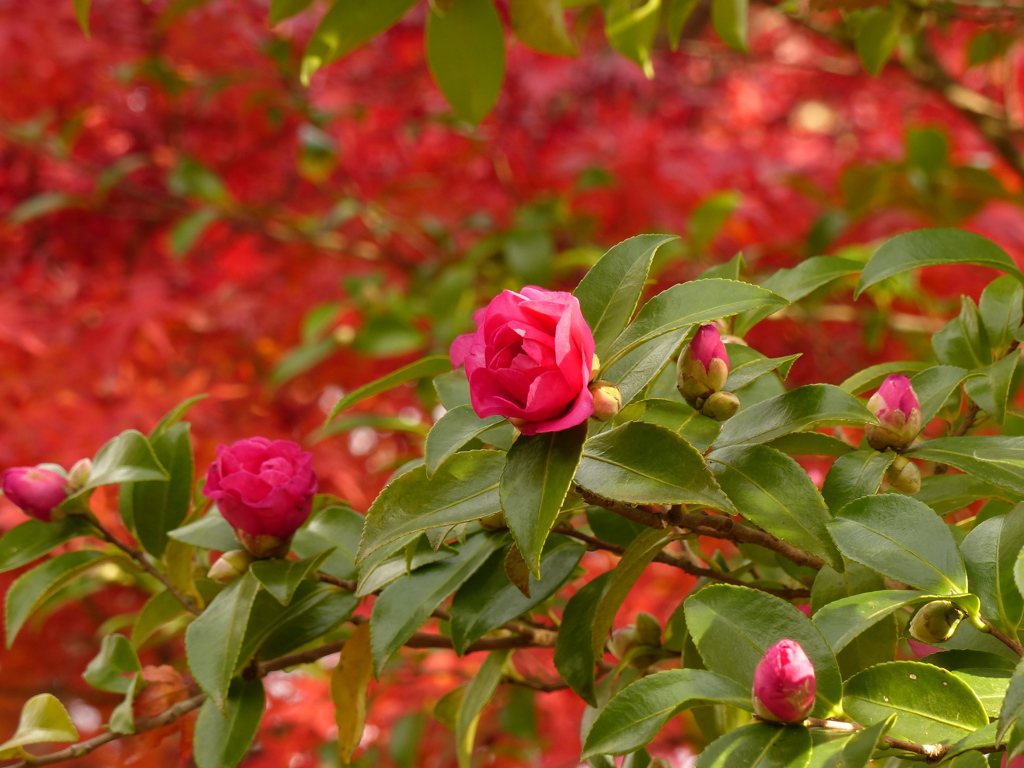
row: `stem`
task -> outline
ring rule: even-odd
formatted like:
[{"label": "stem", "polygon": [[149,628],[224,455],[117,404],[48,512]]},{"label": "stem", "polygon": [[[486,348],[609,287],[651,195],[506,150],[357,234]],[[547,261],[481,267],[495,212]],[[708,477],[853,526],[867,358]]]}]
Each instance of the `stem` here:
[{"label": "stem", "polygon": [[662,530],[668,526],[662,509],[651,505],[633,505],[603,498],[582,487],[577,485],[576,490],[587,503],[593,506],[598,506],[613,512],[624,518],[648,527]]},{"label": "stem", "polygon": [[1000,631],[987,620],[982,617],[985,627],[983,630],[991,635],[1015,652],[1019,656],[1024,657],[1024,648],[1021,644]]},{"label": "stem", "polygon": [[[888,746],[921,755],[929,759],[929,761],[941,759],[948,751],[948,747],[940,744],[922,744],[884,735],[883,740]],[[860,724],[847,722],[814,718],[807,718],[805,722],[806,726],[847,732],[864,730]]]},{"label": "stem", "polygon": [[125,552],[142,570],[162,583],[167,590],[184,606],[186,610],[194,616],[198,616],[201,612],[193,600],[179,590],[163,572],[153,566],[142,551],[118,539],[96,519],[89,520],[99,534],[100,538]]}]

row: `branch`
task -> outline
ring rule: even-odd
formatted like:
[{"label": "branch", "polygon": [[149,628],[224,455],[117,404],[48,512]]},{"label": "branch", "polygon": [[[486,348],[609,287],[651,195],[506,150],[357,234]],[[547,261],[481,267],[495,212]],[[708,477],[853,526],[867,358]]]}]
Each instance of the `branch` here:
[{"label": "branch", "polygon": [[986,619],[982,618],[986,627],[984,631],[988,633],[1008,647],[1019,656],[1024,657],[1024,647],[1020,643],[1001,632]]},{"label": "branch", "polygon": [[[922,744],[884,735],[883,740],[887,745],[926,757],[929,761],[938,760],[945,756],[948,751],[948,747],[941,744]],[[847,732],[864,730],[860,724],[841,721],[809,718],[805,722],[806,726]]]},{"label": "branch", "polygon": [[667,522],[665,518],[663,509],[652,505],[633,505],[603,498],[582,487],[577,485],[576,490],[587,504],[604,508],[624,518],[651,528],[662,529],[667,527]]},{"label": "branch", "polygon": [[825,565],[822,560],[802,550],[763,531],[746,527],[737,523],[731,516],[702,513],[686,513],[676,506],[666,516],[673,525],[707,536],[742,543],[755,544],[778,553],[798,565],[819,570]]}]

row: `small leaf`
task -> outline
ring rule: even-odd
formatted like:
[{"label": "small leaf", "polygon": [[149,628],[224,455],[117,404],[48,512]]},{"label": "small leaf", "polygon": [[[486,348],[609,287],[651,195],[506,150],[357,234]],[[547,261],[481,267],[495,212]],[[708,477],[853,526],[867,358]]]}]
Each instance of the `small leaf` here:
[{"label": "small leaf", "polygon": [[331,548],[311,557],[301,560],[275,559],[257,560],[250,565],[250,570],[263,587],[283,606],[288,605],[300,583],[305,580],[309,573],[315,573],[323,562],[334,552]]},{"label": "small leaf", "polygon": [[[163,556],[167,543],[167,532],[178,527],[187,516],[191,501],[194,472],[194,462],[189,423],[178,423],[162,432],[152,443],[153,450],[161,464],[170,473],[167,481],[125,483],[120,490],[120,494],[131,496],[129,519],[139,541],[147,551],[157,557]],[[122,514],[128,505],[122,500]]]},{"label": "small leaf", "polygon": [[1003,424],[1006,414],[1006,410],[1011,391],[1011,386],[1021,355],[1020,350],[1014,350],[998,361],[975,371],[976,375],[968,379],[965,384],[965,391],[969,397],[999,424]]},{"label": "small leaf", "polygon": [[747,19],[749,11],[748,0],[712,0],[711,6],[712,14],[712,23],[716,32],[726,45],[743,53],[747,52],[748,23]]},{"label": "small leaf", "polygon": [[597,706],[594,669],[598,659],[603,655],[603,639],[601,656],[595,654],[593,644],[593,628],[595,615],[611,584],[612,572],[607,572],[589,582],[569,599],[563,614],[554,653],[554,664],[562,679],[585,701],[593,707]]},{"label": "small leaf", "polygon": [[91,0],[74,0],[73,4],[76,17],[80,27],[86,38],[90,38],[90,12]]},{"label": "small leaf", "polygon": [[201,707],[196,721],[194,737],[194,758],[198,768],[234,768],[246,755],[255,737],[265,709],[265,698],[262,680],[258,679],[232,679],[226,698],[226,711],[219,710],[213,699],[207,699]]},{"label": "small leaf", "polygon": [[997,743],[1002,741],[1012,727],[1016,725],[1024,713],[1024,660],[1016,667],[1008,687],[1005,699],[1001,708],[998,722]]},{"label": "small leaf", "polygon": [[694,768],[771,768],[784,767],[805,768],[810,758],[812,743],[810,730],[803,728],[794,728],[772,723],[753,723],[726,734],[710,744],[699,756]]},{"label": "small leaf", "polygon": [[151,443],[160,439],[169,429],[177,424],[195,404],[210,396],[207,394],[200,394],[188,398],[178,404],[167,413],[153,429],[148,436]]},{"label": "small leaf", "polygon": [[69,715],[59,700],[51,694],[44,693],[31,697],[22,708],[16,732],[10,739],[0,745],[0,760],[19,758],[28,760],[29,756],[23,747],[34,744],[53,742],[70,742],[79,740],[79,735]]},{"label": "small leaf", "polygon": [[228,551],[240,548],[240,544],[231,526],[217,510],[211,510],[199,520],[168,532],[169,537],[186,544],[203,549],[223,551]]},{"label": "small leaf", "polygon": [[886,377],[893,374],[902,374],[910,376],[918,372],[930,367],[928,363],[915,361],[898,361],[878,364],[864,369],[850,376],[838,386],[853,395],[858,395],[879,387]]},{"label": "small leaf", "polygon": [[373,661],[370,646],[370,623],[363,623],[356,626],[342,648],[338,663],[330,676],[330,690],[338,732],[338,754],[341,765],[348,765],[363,736],[367,710],[366,695],[373,671]]},{"label": "small leaf", "polygon": [[851,502],[859,498],[877,494],[879,490],[886,471],[896,457],[896,453],[870,450],[858,450],[839,457],[829,470],[822,488],[822,494],[830,511],[834,514]]},{"label": "small leaf", "polygon": [[577,49],[567,32],[561,0],[512,0],[509,4],[509,13],[512,27],[518,39],[535,50],[553,55],[572,56],[577,55]]},{"label": "small leaf", "polygon": [[979,313],[993,351],[998,355],[1002,355],[1012,340],[1014,332],[1018,330],[1024,320],[1024,286],[1011,276],[1007,275],[994,280],[983,290],[979,303]]},{"label": "small leaf", "polygon": [[171,621],[184,613],[186,609],[170,591],[165,590],[156,594],[147,601],[136,618],[131,635],[132,646],[136,649],[141,648],[145,642],[157,632],[168,625]]},{"label": "small leaf", "polygon": [[344,504],[332,504],[316,513],[303,528],[297,531],[292,543],[292,551],[301,558],[309,558],[332,549],[326,561],[316,567],[323,572],[340,579],[350,579],[356,576],[355,558],[359,540],[365,520],[364,516]]},{"label": "small leaf", "polygon": [[878,76],[892,55],[899,40],[900,24],[903,16],[902,9],[895,7],[887,8],[871,8],[866,11],[865,21],[856,38],[856,50],[866,69],[873,75]]},{"label": "small leaf", "polygon": [[527,565],[536,578],[541,578],[539,568],[542,549],[572,482],[579,465],[589,425],[585,422],[569,429],[519,437],[508,452],[499,487],[499,499],[509,528]]},{"label": "small leaf", "polygon": [[442,16],[436,7],[431,7],[426,26],[426,46],[429,68],[436,82],[457,115],[475,126],[493,109],[500,92],[505,73],[505,54],[504,31],[501,20],[490,0],[450,0]]},{"label": "small leaf", "polygon": [[447,356],[434,356],[422,359],[401,368],[381,378],[360,387],[344,396],[332,409],[325,422],[325,426],[331,422],[337,415],[359,402],[370,397],[390,390],[402,384],[419,379],[429,378],[452,369]]},{"label": "small leaf", "polygon": [[114,693],[127,693],[132,684],[129,678],[124,676],[141,671],[142,667],[134,648],[124,636],[117,634],[104,636],[99,654],[90,661],[82,675],[84,680],[90,685],[101,690]]},{"label": "small leaf", "polygon": [[673,51],[677,50],[682,31],[693,12],[699,4],[699,0],[667,0],[667,22],[670,44]]},{"label": "small leaf", "polygon": [[477,725],[481,712],[494,693],[501,679],[504,666],[510,655],[510,649],[492,651],[470,683],[460,704],[456,721],[456,737],[458,762],[459,768],[471,768],[473,747]]},{"label": "small leaf", "polygon": [[493,427],[506,422],[502,416],[493,416],[483,419],[477,416],[471,405],[465,404],[447,411],[433,426],[427,436],[425,447],[425,459],[426,475],[429,479],[445,461],[469,442]]},{"label": "small leaf", "polygon": [[160,462],[147,438],[135,430],[127,430],[106,443],[99,451],[93,460],[93,467],[88,481],[78,493],[70,498],[77,498],[100,486],[140,481],[168,481],[169,474]]},{"label": "small leaf", "polygon": [[179,219],[173,226],[169,232],[168,239],[171,255],[177,259],[181,259],[188,255],[206,232],[222,215],[216,209],[204,207]]},{"label": "small leaf", "polygon": [[508,579],[520,592],[525,598],[530,599],[530,570],[518,547],[513,544],[503,562],[503,568]]},{"label": "small leaf", "polygon": [[941,365],[928,368],[919,372],[911,378],[911,384],[920,401],[922,416],[922,425],[928,425],[938,413],[968,375],[968,370],[955,366]]},{"label": "small leaf", "polygon": [[269,17],[271,26],[274,26],[287,19],[297,15],[303,11],[311,4],[312,0],[271,0]]},{"label": "small leaf", "polygon": [[603,5],[605,12],[605,34],[613,48],[639,65],[648,79],[654,77],[654,72],[650,54],[657,31],[660,19],[661,0],[644,0],[640,3],[633,3],[622,0],[611,0]]}]

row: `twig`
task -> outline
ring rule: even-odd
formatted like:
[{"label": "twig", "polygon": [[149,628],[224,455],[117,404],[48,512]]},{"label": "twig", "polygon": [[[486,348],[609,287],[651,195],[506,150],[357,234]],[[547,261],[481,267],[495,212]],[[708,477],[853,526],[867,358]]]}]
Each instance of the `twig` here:
[{"label": "twig", "polygon": [[[922,744],[884,735],[883,741],[891,747],[921,755],[929,759],[929,761],[941,759],[948,751],[948,747],[941,744]],[[848,732],[864,730],[860,724],[847,722],[814,718],[808,718],[805,722],[806,726]]]},{"label": "twig", "polygon": [[556,682],[546,682],[525,678],[519,678],[506,675],[502,678],[502,682],[507,684],[516,685],[545,693],[563,690],[569,688],[568,684],[560,681]]},{"label": "twig", "polygon": [[633,505],[604,498],[582,487],[577,485],[576,490],[587,503],[593,506],[598,506],[613,512],[624,518],[651,528],[662,529],[667,527],[667,522],[661,509],[650,505]]},{"label": "twig", "polygon": [[1015,652],[1019,656],[1024,657],[1024,646],[1003,633],[994,626],[986,619],[982,618],[987,628],[985,631],[1001,642]]},{"label": "twig", "polygon": [[89,520],[102,539],[122,550],[147,573],[162,583],[167,590],[194,616],[198,616],[201,612],[193,600],[179,590],[166,575],[152,565],[142,551],[118,539],[96,519]]}]

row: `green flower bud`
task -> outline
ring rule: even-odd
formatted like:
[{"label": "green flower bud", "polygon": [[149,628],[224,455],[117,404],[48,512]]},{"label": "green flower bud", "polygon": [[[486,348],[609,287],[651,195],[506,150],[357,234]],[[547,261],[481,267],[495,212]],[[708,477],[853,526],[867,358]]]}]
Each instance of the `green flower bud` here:
[{"label": "green flower bud", "polygon": [[723,421],[727,420],[736,414],[740,407],[740,402],[738,398],[734,393],[726,391],[719,391],[709,396],[700,410],[702,414],[718,421]]},{"label": "green flower bud", "polygon": [[951,602],[942,600],[929,602],[916,613],[910,623],[909,632],[912,637],[922,643],[931,644],[941,643],[949,640],[955,632],[960,622],[966,614]]},{"label": "green flower bud", "polygon": [[593,418],[602,421],[608,421],[614,418],[622,408],[622,394],[618,387],[610,382],[603,380],[597,380],[590,385],[589,389],[593,397]]},{"label": "green flower bud", "polygon": [[88,482],[93,466],[92,461],[88,458],[83,458],[74,464],[71,468],[68,474],[67,487],[68,492],[72,494],[84,487]]},{"label": "green flower bud", "polygon": [[921,487],[921,478],[919,469],[912,461],[903,456],[897,456],[886,472],[886,477],[892,488],[905,494],[912,495],[918,492]]},{"label": "green flower bud", "polygon": [[207,573],[207,577],[219,584],[225,585],[244,575],[254,559],[250,553],[244,550],[233,550],[223,554],[213,565]]},{"label": "green flower bud", "polygon": [[636,633],[638,641],[644,645],[657,647],[661,645],[661,627],[656,618],[647,612],[639,612],[636,617],[635,621]]}]

